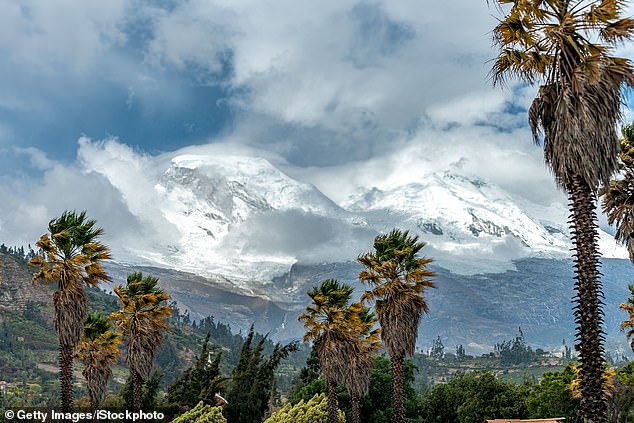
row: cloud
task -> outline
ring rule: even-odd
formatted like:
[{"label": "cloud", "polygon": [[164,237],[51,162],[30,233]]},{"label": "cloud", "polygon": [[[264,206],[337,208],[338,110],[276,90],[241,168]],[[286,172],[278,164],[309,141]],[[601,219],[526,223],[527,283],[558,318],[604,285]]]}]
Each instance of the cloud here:
[{"label": "cloud", "polygon": [[377,234],[374,230],[367,228],[354,226],[338,219],[316,215],[298,210],[288,210],[286,211],[273,211],[257,215],[241,225],[224,239],[220,249],[234,249],[238,245],[245,254],[259,256],[282,256],[293,257],[302,263],[339,262],[353,260],[370,245]]},{"label": "cloud", "polygon": [[47,169],[40,180],[24,180],[14,179],[0,186],[0,193],[4,201],[0,204],[0,239],[15,245],[34,245],[41,235],[45,233],[49,221],[58,216],[65,210],[86,210],[89,216],[96,219],[106,233],[105,238],[110,245],[124,246],[140,234],[139,222],[129,212],[120,194],[100,175],[93,173],[86,173],[74,166],[67,167],[56,163]]},{"label": "cloud", "polygon": [[54,2],[31,0],[17,3],[9,0],[1,0],[0,5],[0,50],[4,56],[3,60],[21,68],[27,73],[63,72],[69,69],[80,72],[88,72],[111,47],[124,41],[125,37],[120,25],[126,15],[128,1],[116,0],[105,2],[80,2],[65,0]]},{"label": "cloud", "polygon": [[[490,35],[497,12],[481,2],[454,0],[436,3],[333,0],[312,3],[283,0],[268,2],[208,0],[78,2],[67,0],[53,2],[0,0],[0,167],[3,176],[0,236],[23,243],[40,234],[48,221],[66,208],[87,209],[107,225],[108,238],[129,249],[141,246],[135,237],[159,244],[163,232],[177,237],[177,231],[154,207],[159,200],[153,185],[172,151],[249,154],[264,156],[298,179],[311,182],[341,204],[361,189],[395,187],[453,167],[485,178],[517,196],[542,205],[566,203],[544,165],[542,149],[533,145],[526,123],[526,110],[535,94],[535,87],[513,86],[504,90],[492,87],[488,74],[495,52]],[[257,223],[279,228],[279,233],[261,233],[245,247],[260,251],[269,246],[282,252],[297,250],[308,259],[328,256],[333,245],[351,242],[344,237],[365,239],[370,235],[355,227],[337,224],[312,215],[293,214],[263,216],[248,224],[255,232]],[[315,236],[303,244],[299,239],[302,230]],[[630,44],[620,47],[619,54],[631,56]],[[281,217],[293,223],[294,231],[286,231]]]}]

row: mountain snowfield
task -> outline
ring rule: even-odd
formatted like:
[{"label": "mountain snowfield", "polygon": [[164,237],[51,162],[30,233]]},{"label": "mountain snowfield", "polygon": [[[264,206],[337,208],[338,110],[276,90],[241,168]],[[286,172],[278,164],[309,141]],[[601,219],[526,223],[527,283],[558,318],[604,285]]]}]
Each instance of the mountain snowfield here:
[{"label": "mountain snowfield", "polygon": [[[417,182],[385,188],[363,187],[338,204],[319,191],[314,185],[295,180],[263,158],[234,155],[183,155],[174,156],[155,182],[156,209],[177,229],[177,235],[139,250],[130,251],[125,260],[186,271],[203,276],[223,276],[239,289],[265,296],[268,281],[289,271],[294,263],[303,261],[302,254],[274,247],[282,237],[303,237],[308,250],[314,242],[309,230],[304,234],[302,224],[314,225],[317,221],[322,235],[331,225],[339,232],[358,234],[360,239],[346,239],[351,251],[343,251],[340,259],[311,257],[311,262],[342,261],[354,260],[360,253],[370,250],[373,235],[395,228],[408,229],[429,244],[424,253],[434,258],[437,264],[455,273],[470,274],[505,271],[513,268],[512,260],[528,257],[555,258],[570,257],[571,244],[566,223],[568,212],[562,204],[539,205],[511,194],[479,177],[465,174],[458,166],[445,171],[430,173]],[[601,231],[601,248],[604,258],[628,258],[625,249],[614,241],[611,235]],[[343,239],[335,234],[316,249],[337,248]]]}]

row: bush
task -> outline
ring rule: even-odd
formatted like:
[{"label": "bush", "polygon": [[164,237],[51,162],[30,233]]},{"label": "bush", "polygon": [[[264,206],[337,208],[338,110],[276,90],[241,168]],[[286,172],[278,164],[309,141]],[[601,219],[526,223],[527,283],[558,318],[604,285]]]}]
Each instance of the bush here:
[{"label": "bush", "polygon": [[[301,401],[294,406],[288,403],[281,409],[270,416],[264,423],[327,423],[328,419],[327,404],[326,396],[322,393],[314,396],[307,402]],[[343,412],[339,409],[339,423],[345,423],[346,420]]]},{"label": "bush", "polygon": [[212,407],[209,405],[205,405],[201,400],[195,407],[172,421],[172,423],[227,423],[226,419],[222,416],[222,407]]}]

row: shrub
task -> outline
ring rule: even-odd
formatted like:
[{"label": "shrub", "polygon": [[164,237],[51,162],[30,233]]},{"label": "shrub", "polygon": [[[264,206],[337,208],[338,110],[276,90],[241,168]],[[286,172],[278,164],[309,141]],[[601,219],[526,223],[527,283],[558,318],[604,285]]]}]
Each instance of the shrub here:
[{"label": "shrub", "polygon": [[[326,396],[322,393],[314,396],[307,402],[301,401],[293,406],[289,402],[281,409],[270,416],[264,423],[327,423],[328,419],[327,404]],[[343,412],[339,409],[339,423],[345,423],[346,420]]]},{"label": "shrub", "polygon": [[205,405],[201,400],[194,408],[173,420],[172,423],[227,423],[226,419],[222,416],[222,407],[212,407],[209,405]]}]

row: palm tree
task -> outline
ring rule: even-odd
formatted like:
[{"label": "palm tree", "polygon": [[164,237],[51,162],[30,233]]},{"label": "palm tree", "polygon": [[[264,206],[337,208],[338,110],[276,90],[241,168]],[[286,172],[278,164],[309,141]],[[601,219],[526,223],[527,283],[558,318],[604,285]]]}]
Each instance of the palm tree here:
[{"label": "palm tree", "polygon": [[328,423],[337,423],[338,419],[336,388],[340,383],[344,382],[348,373],[348,361],[358,353],[358,316],[362,308],[361,303],[350,303],[353,288],[334,279],[327,279],[318,287],[313,288],[307,293],[313,302],[306,308],[306,312],[300,315],[298,319],[303,322],[307,331],[304,337],[304,341],[312,340],[315,344],[320,365],[327,386],[328,418]]},{"label": "palm tree", "polygon": [[142,272],[128,274],[126,286],[115,286],[114,291],[119,298],[122,307],[120,311],[113,313],[114,320],[128,342],[126,362],[129,368],[132,382],[133,408],[136,411],[140,410],[142,405],[142,383],[150,377],[155,352],[161,344],[163,338],[162,331],[169,329],[167,318],[171,313],[168,302],[170,298],[163,290],[157,287],[158,278],[150,276],[143,277]]},{"label": "palm tree", "polygon": [[78,345],[76,357],[84,363],[84,368],[82,372],[87,382],[91,406],[91,411],[94,413],[105,398],[107,390],[108,382],[112,375],[111,365],[115,363],[119,353],[118,347],[121,343],[119,333],[112,330],[112,323],[104,316],[99,312],[89,313],[84,326],[84,334],[82,342]]},{"label": "palm tree", "polygon": [[607,422],[607,400],[602,390],[603,342],[601,301],[602,289],[600,280],[597,223],[595,209],[597,188],[608,181],[617,168],[618,148],[616,125],[620,118],[621,90],[623,84],[634,85],[631,61],[610,55],[611,49],[618,43],[628,40],[634,32],[634,20],[621,17],[625,2],[617,0],[496,0],[499,4],[512,3],[510,13],[494,28],[494,40],[501,49],[492,69],[495,84],[503,81],[511,75],[531,84],[538,82],[542,84],[528,112],[529,122],[536,144],[543,138],[545,161],[553,173],[558,186],[564,189],[569,196],[571,230],[574,248],[576,302],[574,316],[577,327],[577,345],[581,366],[581,394],[580,417],[583,422]]},{"label": "palm tree", "polygon": [[358,342],[357,353],[349,359],[345,382],[346,386],[351,398],[352,412],[352,423],[360,423],[360,398],[368,394],[371,374],[374,367],[374,356],[382,346],[380,339],[380,328],[374,329],[377,320],[375,316],[368,307],[363,307],[358,316],[358,337],[356,341]]},{"label": "palm tree", "polygon": [[628,125],[622,129],[623,138],[620,141],[621,150],[620,157],[620,174],[618,179],[612,180],[608,186],[601,189],[599,193],[603,198],[602,208],[607,217],[609,225],[616,225],[617,230],[614,238],[626,244],[630,256],[630,260],[634,262],[634,125]]},{"label": "palm tree", "polygon": [[95,227],[96,221],[86,219],[86,212],[65,211],[59,218],[50,221],[48,227],[49,233],[42,235],[36,245],[42,250],[43,256],[36,256],[29,263],[39,269],[33,276],[33,283],[40,281],[57,282],[57,289],[53,295],[55,329],[59,344],[60,381],[61,385],[61,407],[63,412],[71,412],[73,405],[73,356],[76,346],[81,340],[88,307],[88,301],[83,285],[97,286],[99,282],[112,280],[104,271],[102,262],[111,258],[108,248],[97,239],[103,234],[103,229]]},{"label": "palm tree", "polygon": [[417,236],[410,236],[408,231],[394,229],[390,233],[377,236],[374,242],[374,252],[361,255],[358,259],[365,269],[359,275],[360,280],[370,286],[370,290],[365,292],[361,297],[363,302],[375,301],[375,309],[381,328],[381,338],[386,347],[392,363],[393,379],[392,383],[393,407],[392,422],[402,423],[404,419],[404,404],[403,396],[404,388],[403,365],[405,356],[414,354],[420,319],[423,313],[428,313],[428,305],[424,296],[425,289],[435,287],[431,279],[435,274],[426,268],[433,260],[417,256],[426,243],[419,242]]},{"label": "palm tree", "polygon": [[628,285],[628,289],[630,290],[630,297],[628,298],[628,302],[620,305],[620,309],[628,313],[628,318],[622,322],[620,326],[621,330],[627,330],[626,335],[630,341],[630,346],[634,352],[634,285]]}]

